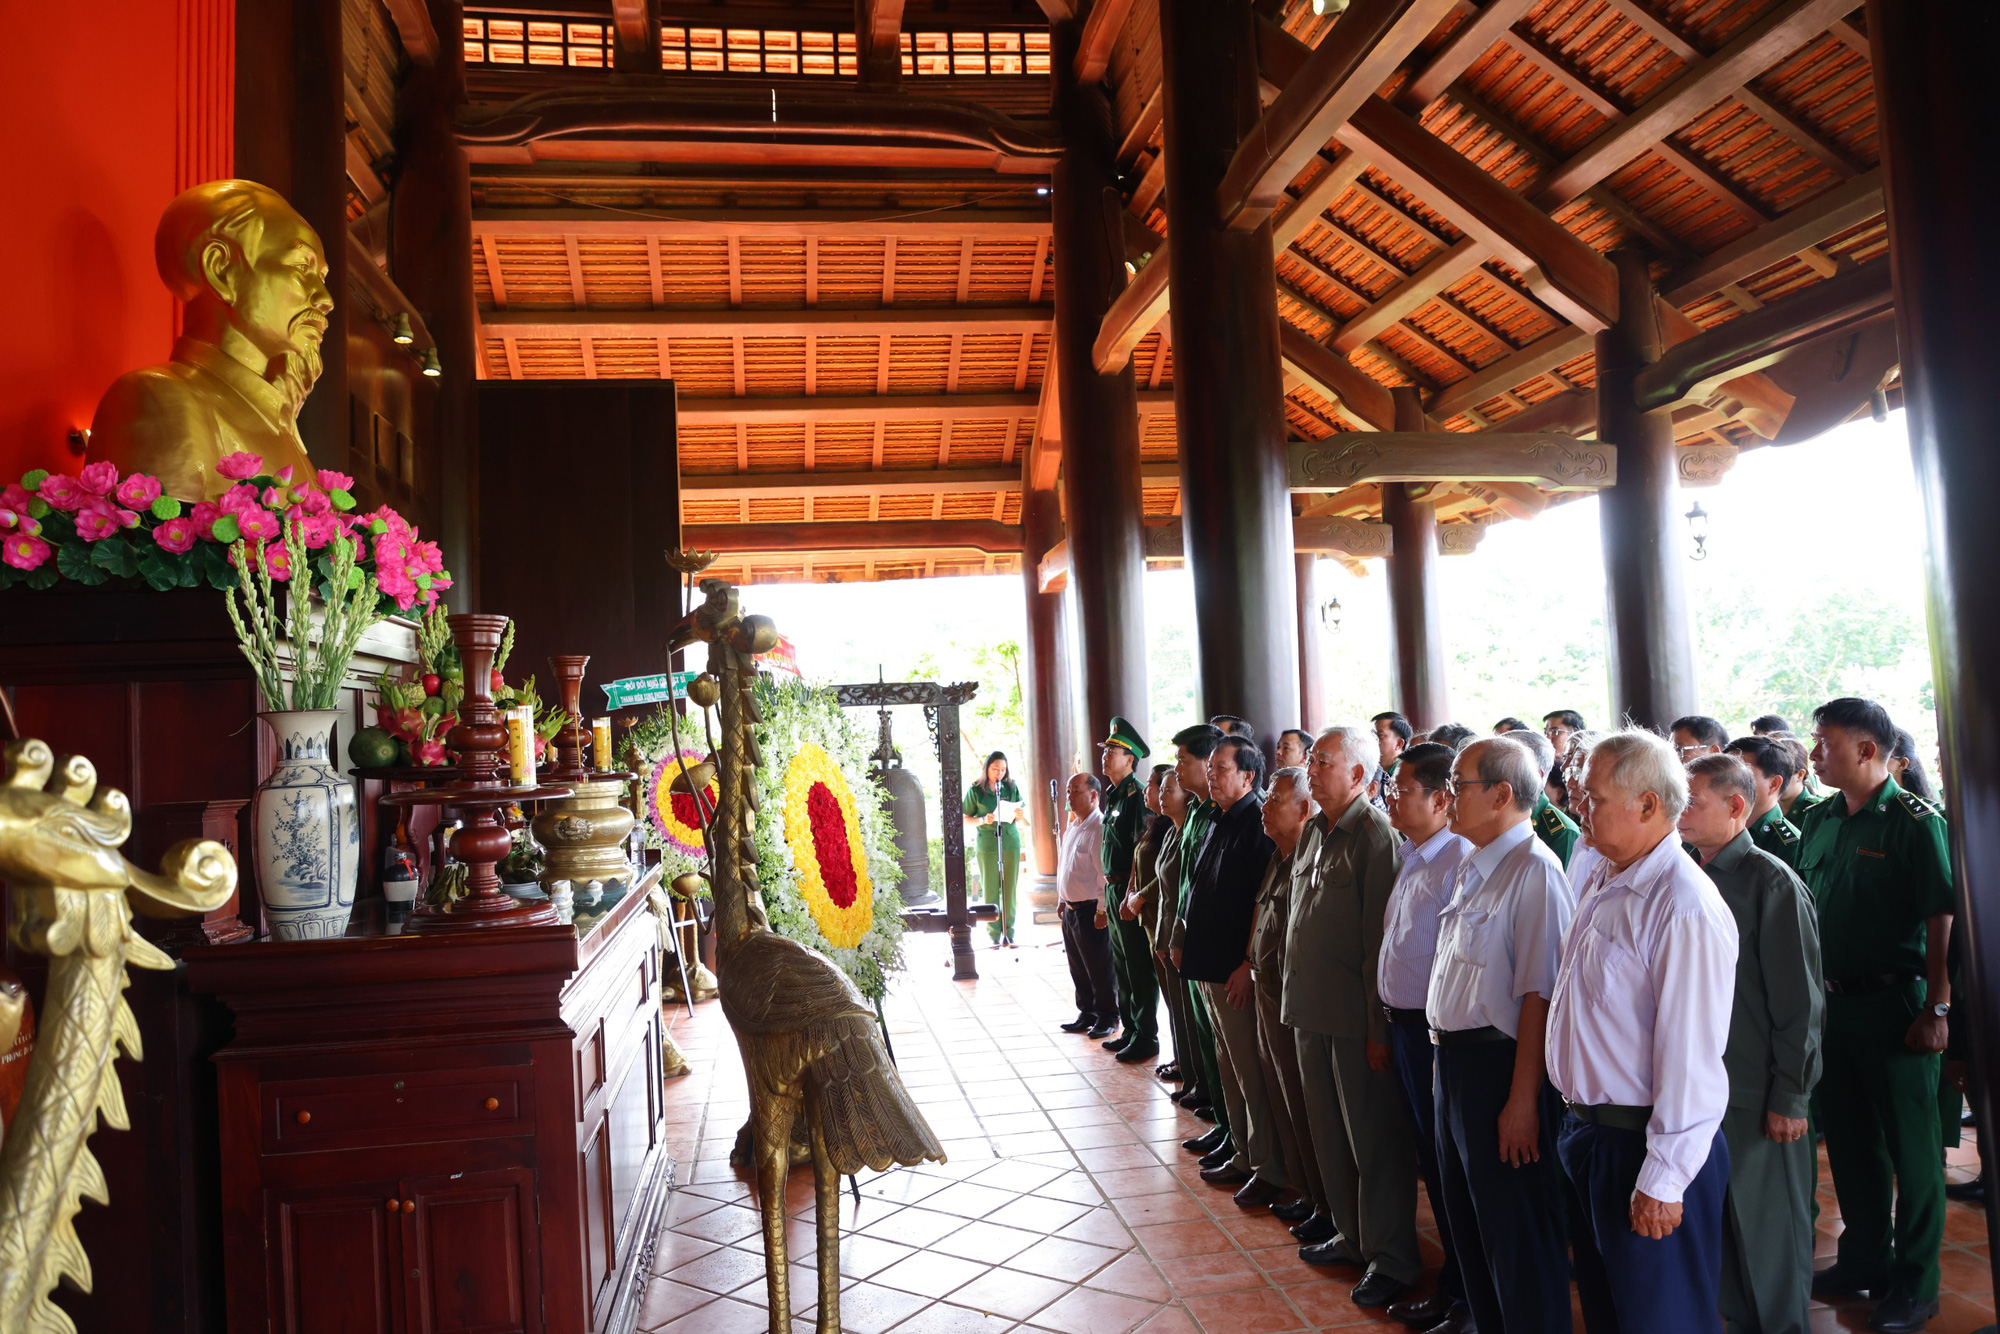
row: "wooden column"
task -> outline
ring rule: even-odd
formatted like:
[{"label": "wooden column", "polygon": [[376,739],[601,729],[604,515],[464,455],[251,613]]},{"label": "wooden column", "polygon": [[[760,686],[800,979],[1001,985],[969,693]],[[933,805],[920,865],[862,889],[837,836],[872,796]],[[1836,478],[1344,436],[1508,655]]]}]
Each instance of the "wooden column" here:
[{"label": "wooden column", "polygon": [[1042,557],[1060,536],[1059,500],[1053,489],[1024,489],[1022,511],[1023,546],[1022,557],[1027,634],[1027,707],[1030,754],[1024,758],[1023,795],[1029,806],[1031,859],[1037,875],[1053,876],[1057,869],[1057,832],[1053,826],[1048,795],[1050,780],[1066,781],[1068,743],[1072,732],[1064,593],[1040,591],[1037,567]]},{"label": "wooden column", "polygon": [[1206,716],[1225,711],[1251,719],[1261,737],[1288,723],[1300,699],[1291,504],[1287,486],[1283,389],[1270,224],[1232,232],[1221,223],[1214,199],[1231,154],[1259,113],[1253,8],[1249,0],[1161,0],[1164,117],[1177,416],[1185,553],[1196,593],[1198,708]]},{"label": "wooden column", "polygon": [[[2000,255],[1993,250],[1990,221],[2000,209],[2000,179],[1985,165],[1988,146],[2000,132],[2000,110],[1987,85],[2000,54],[2000,13],[1980,0],[1942,0],[1920,5],[1869,0],[1866,13],[1883,149],[1895,301],[1910,446],[1926,513],[1931,638],[1955,879],[1958,887],[1965,990],[1956,997],[1970,1025],[1971,1098],[1984,1144],[1996,1127],[1993,1088],[2000,1066],[2000,687],[2000,585],[1992,576],[2000,557],[2000,528],[1993,523],[1990,499],[2000,491],[2000,383],[1991,366],[1992,313],[2000,306]],[[1846,557],[1865,561],[1864,547]]]},{"label": "wooden column", "polygon": [[423,316],[436,343],[440,364],[438,426],[442,483],[440,499],[441,546],[457,581],[448,598],[454,610],[467,611],[478,606],[478,484],[477,417],[474,386],[478,371],[477,314],[473,283],[469,163],[456,137],[455,116],[464,96],[464,70],[458,6],[447,0],[429,0],[433,26],[446,37],[433,64],[412,66],[399,92],[396,132],[398,171],[393,193],[390,275]]},{"label": "wooden column", "polygon": [[1633,382],[1638,372],[1658,359],[1664,346],[1645,257],[1630,248],[1614,253],[1619,282],[1618,323],[1596,336],[1599,439],[1617,447],[1617,483],[1598,493],[1607,590],[1607,640],[1612,716],[1646,727],[1663,728],[1675,718],[1697,711],[1698,693],[1691,626],[1684,585],[1685,538],[1670,410],[1663,408],[1641,413],[1633,404]]},{"label": "wooden column", "polygon": [[323,371],[299,416],[300,435],[315,465],[345,468],[349,455],[348,329],[355,302],[348,292],[347,201],[342,6],[320,0],[238,0],[236,34],[236,173],[276,189],[319,234],[328,267],[326,283],[335,303],[322,342]]},{"label": "wooden column", "polygon": [[1295,555],[1296,622],[1299,650],[1300,703],[1297,726],[1314,735],[1327,724],[1325,631],[1320,620],[1320,600],[1316,575],[1319,556],[1311,551]]},{"label": "wooden column", "polygon": [[[1435,504],[1417,496],[1428,493],[1429,487],[1407,483],[1385,483],[1381,485],[1383,519],[1392,528],[1392,554],[1386,559],[1390,595],[1395,707],[1420,731],[1451,721],[1441,602],[1437,586],[1438,550]],[[1399,431],[1424,431],[1424,408],[1414,388],[1393,389],[1394,427]]]},{"label": "wooden column", "polygon": [[1067,147],[1053,175],[1053,247],[1055,263],[1055,357],[1059,384],[1064,504],[1070,556],[1070,583],[1077,600],[1083,686],[1081,727],[1101,741],[1112,715],[1124,716],[1143,732],[1149,727],[1143,601],[1142,511],[1136,391],[1132,369],[1105,376],[1093,364],[1092,347],[1106,311],[1125,284],[1122,210],[1115,182],[1114,144],[1109,106],[1100,87],[1077,84],[1073,70],[1079,25],[1071,22],[1055,25],[1056,110]]}]

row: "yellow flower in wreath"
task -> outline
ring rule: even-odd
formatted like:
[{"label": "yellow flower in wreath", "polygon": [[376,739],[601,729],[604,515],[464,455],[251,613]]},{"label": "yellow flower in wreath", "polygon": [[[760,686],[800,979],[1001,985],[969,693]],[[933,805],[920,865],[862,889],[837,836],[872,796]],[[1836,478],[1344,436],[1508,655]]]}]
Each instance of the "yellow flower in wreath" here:
[{"label": "yellow flower in wreath", "polygon": [[857,800],[836,763],[821,746],[807,743],[784,769],[784,834],[799,876],[803,900],[824,938],[835,948],[855,948],[873,926],[873,896],[859,826]]}]

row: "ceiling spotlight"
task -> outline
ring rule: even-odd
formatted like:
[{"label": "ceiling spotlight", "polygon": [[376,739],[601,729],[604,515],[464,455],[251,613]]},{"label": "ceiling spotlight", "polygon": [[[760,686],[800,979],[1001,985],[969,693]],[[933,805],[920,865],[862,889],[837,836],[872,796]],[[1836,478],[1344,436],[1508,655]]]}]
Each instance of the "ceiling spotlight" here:
[{"label": "ceiling spotlight", "polygon": [[1036,186],[1035,191],[1036,195],[1044,197],[1050,195],[1050,189],[1046,186]]},{"label": "ceiling spotlight", "polygon": [[399,312],[395,319],[392,334],[392,341],[399,346],[408,346],[414,343],[414,335],[410,318],[407,312]]},{"label": "ceiling spotlight", "polygon": [[442,373],[436,347],[426,348],[423,358],[422,373],[427,378],[439,378]]}]

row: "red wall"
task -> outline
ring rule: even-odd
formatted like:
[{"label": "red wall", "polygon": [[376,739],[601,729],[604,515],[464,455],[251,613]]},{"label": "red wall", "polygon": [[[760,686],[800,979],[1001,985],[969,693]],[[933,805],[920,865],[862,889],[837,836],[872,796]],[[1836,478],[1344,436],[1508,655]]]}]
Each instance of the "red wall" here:
[{"label": "red wall", "polygon": [[32,38],[0,43],[0,122],[12,125],[5,162],[12,187],[0,207],[0,483],[38,466],[73,470],[79,461],[66,444],[69,430],[88,426],[100,394],[123,371],[164,359],[171,348],[175,310],[153,267],[151,239],[159,214],[179,188],[228,173],[233,102],[233,5],[225,0],[101,0],[93,4],[36,5]]}]

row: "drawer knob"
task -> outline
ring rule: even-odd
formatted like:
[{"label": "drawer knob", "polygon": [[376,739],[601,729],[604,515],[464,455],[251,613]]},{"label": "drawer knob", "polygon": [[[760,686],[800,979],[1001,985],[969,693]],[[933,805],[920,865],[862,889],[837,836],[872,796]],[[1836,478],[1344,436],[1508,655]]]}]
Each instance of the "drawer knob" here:
[{"label": "drawer knob", "polygon": [[401,1211],[406,1214],[414,1212],[415,1206],[412,1200],[405,1199],[401,1203]]},{"label": "drawer knob", "polygon": [[484,1101],[484,1108],[489,1111],[497,1110],[499,1106],[499,1100],[495,1097],[489,1096]]},{"label": "drawer knob", "polygon": [[397,1212],[399,1207],[399,1201],[391,1197],[386,1203],[386,1208],[388,1213],[393,1214]]},{"label": "drawer knob", "polygon": [[296,1113],[295,1119],[297,1123],[302,1125],[307,1124],[311,1121],[311,1113],[305,1110],[301,1110]]}]

